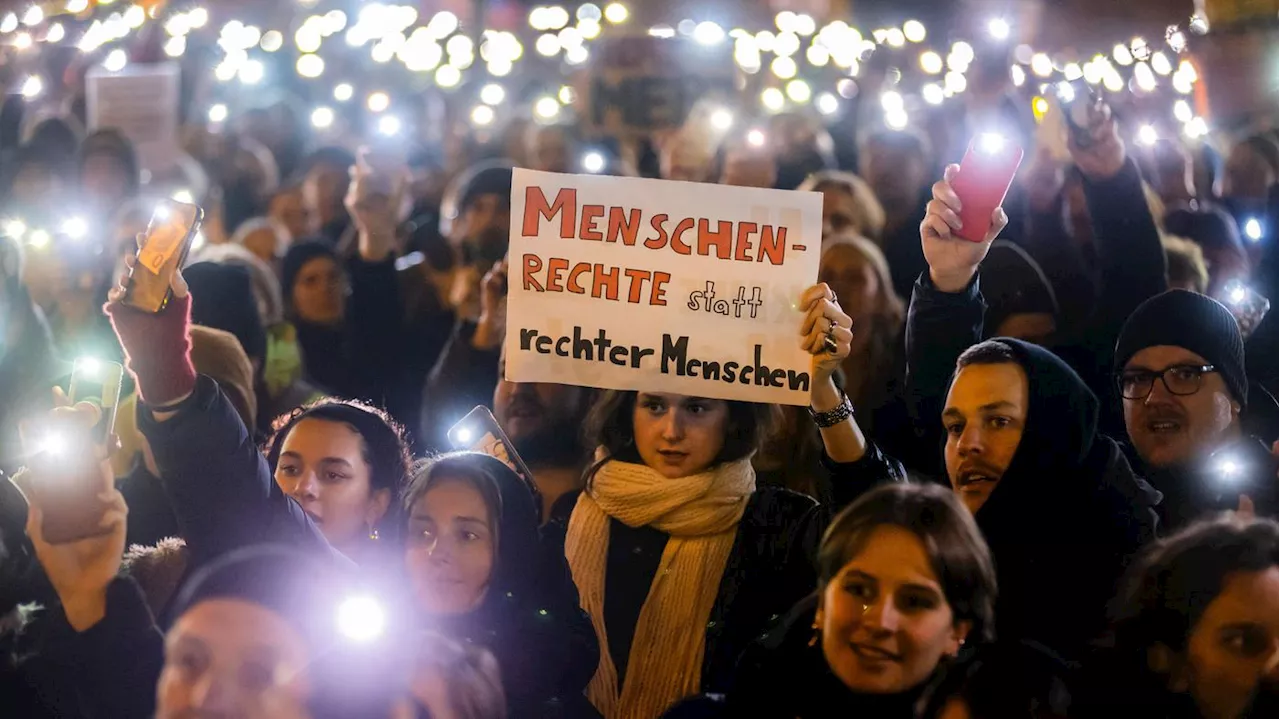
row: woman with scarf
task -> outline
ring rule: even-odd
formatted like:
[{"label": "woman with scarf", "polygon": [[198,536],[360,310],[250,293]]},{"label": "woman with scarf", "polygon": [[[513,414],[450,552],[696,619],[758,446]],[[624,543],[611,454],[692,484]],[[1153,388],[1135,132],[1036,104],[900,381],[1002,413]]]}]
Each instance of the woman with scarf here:
[{"label": "woman with scarf", "polygon": [[402,504],[405,514],[404,561],[412,605],[424,626],[456,640],[488,649],[497,660],[510,717],[596,717],[583,692],[600,659],[591,621],[578,606],[578,597],[562,555],[546,549],[539,536],[540,509],[532,487],[500,460],[481,453],[461,452],[436,457],[419,465],[406,489]]},{"label": "woman with scarf", "polygon": [[819,551],[817,592],[798,604],[778,626],[753,645],[741,660],[725,701],[726,716],[766,719],[812,719],[824,717],[875,717],[879,719],[908,719],[925,689],[968,644],[991,639],[996,585],[991,556],[971,516],[945,488],[929,484],[895,484],[871,490],[840,514],[826,532]]},{"label": "woman with scarf", "polygon": [[[766,430],[767,406],[655,392],[607,392],[593,410],[587,426],[598,444],[597,459],[569,516],[552,517],[547,531],[563,534],[565,556],[600,643],[601,661],[588,688],[588,697],[607,719],[657,716],[677,700],[698,692],[723,690],[738,656],[766,625],[810,591],[815,581],[812,559],[832,508],[819,506],[808,497],[772,487],[757,487],[750,459]],[[851,408],[831,377],[850,350],[851,322],[827,286],[819,284],[802,295],[801,346],[813,355],[811,409],[837,476],[860,461],[882,462],[879,456],[866,456],[864,439],[850,419]],[[847,503],[849,482],[834,481],[837,505]]]}]

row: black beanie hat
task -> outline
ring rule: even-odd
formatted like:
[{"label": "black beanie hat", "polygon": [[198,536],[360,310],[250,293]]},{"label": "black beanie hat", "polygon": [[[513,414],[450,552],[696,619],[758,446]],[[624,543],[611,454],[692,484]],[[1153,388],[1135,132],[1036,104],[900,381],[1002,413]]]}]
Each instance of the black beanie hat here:
[{"label": "black beanie hat", "polygon": [[1156,346],[1174,346],[1184,348],[1205,358],[1223,378],[1228,388],[1242,407],[1247,404],[1248,384],[1245,365],[1243,341],[1237,321],[1227,308],[1212,298],[1184,290],[1170,290],[1147,300],[1137,307],[1127,320],[1120,333],[1114,356],[1114,370],[1119,373],[1135,354],[1146,348]]},{"label": "black beanie hat", "polygon": [[1022,248],[1007,240],[995,240],[981,266],[980,289],[988,308],[984,317],[985,332],[990,336],[997,333],[1002,322],[1012,315],[1023,313],[1044,313],[1059,317],[1059,307],[1056,296],[1040,265]]},{"label": "black beanie hat", "polygon": [[499,195],[505,200],[509,199],[511,193],[513,180],[511,167],[504,164],[494,164],[486,166],[478,166],[471,168],[474,172],[465,182],[459,194],[458,209],[459,216],[482,195]]},{"label": "black beanie hat", "polygon": [[334,249],[327,243],[317,240],[299,241],[290,246],[281,262],[281,273],[282,277],[281,288],[287,312],[292,312],[293,289],[298,275],[303,267],[311,260],[320,257],[328,257],[340,266],[342,265]]},{"label": "black beanie hat", "polygon": [[192,299],[192,323],[223,330],[236,336],[249,359],[264,360],[266,353],[266,334],[253,292],[251,279],[247,268],[237,265],[198,261],[182,271],[189,285]]}]

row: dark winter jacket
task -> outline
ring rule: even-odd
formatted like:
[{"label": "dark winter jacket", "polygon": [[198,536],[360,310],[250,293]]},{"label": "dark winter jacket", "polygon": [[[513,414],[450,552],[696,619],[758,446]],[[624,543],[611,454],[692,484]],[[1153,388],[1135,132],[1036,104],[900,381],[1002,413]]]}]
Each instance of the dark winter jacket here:
[{"label": "dark winter jacket", "polygon": [[[722,692],[729,686],[738,657],[760,633],[818,586],[815,559],[824,532],[834,515],[878,482],[906,481],[901,463],[888,459],[873,447],[857,463],[829,464],[835,502],[822,506],[809,497],[775,487],[758,487],[746,505],[707,626],[701,681],[705,692]],[[605,619],[620,686],[625,680],[625,667],[638,616],[656,574],[668,536],[650,527],[632,528],[611,517],[606,560]],[[567,497],[558,502],[544,531],[561,556],[574,500]]]},{"label": "dark winter jacket", "polygon": [[475,322],[460,319],[428,378],[422,397],[421,438],[427,450],[449,450],[446,434],[453,423],[465,416],[470,410],[479,405],[490,406],[498,379],[499,350],[479,350],[473,347],[471,341],[476,329]]},{"label": "dark winter jacket", "polygon": [[[1243,438],[1190,465],[1166,469],[1147,468],[1145,477],[1164,497],[1157,508],[1163,534],[1169,534],[1180,530],[1195,520],[1220,511],[1236,509],[1239,505],[1239,495],[1246,494],[1253,501],[1256,515],[1275,518],[1277,514],[1277,464],[1270,452],[1270,445],[1254,437]],[[1142,467],[1141,459],[1133,452],[1134,467]]]}]

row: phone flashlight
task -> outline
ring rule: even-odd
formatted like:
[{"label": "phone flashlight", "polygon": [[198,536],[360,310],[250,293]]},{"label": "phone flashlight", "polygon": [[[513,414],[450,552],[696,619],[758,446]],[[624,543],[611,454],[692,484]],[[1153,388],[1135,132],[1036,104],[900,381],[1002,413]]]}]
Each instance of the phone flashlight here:
[{"label": "phone flashlight", "polygon": [[1248,290],[1244,285],[1237,284],[1228,291],[1228,298],[1230,302],[1237,305],[1243,303],[1248,296]]},{"label": "phone flashlight", "polygon": [[766,138],[764,132],[758,129],[751,129],[746,136],[747,145],[757,148],[762,147],[765,145]]},{"label": "phone flashlight", "polygon": [[89,357],[81,358],[76,361],[76,367],[77,371],[81,372],[88,378],[97,378],[101,370],[101,364],[97,359]]},{"label": "phone flashlight", "polygon": [[1260,241],[1263,235],[1263,230],[1262,223],[1256,218],[1249,218],[1244,224],[1243,231],[1247,239],[1254,242]]},{"label": "phone flashlight", "polygon": [[394,136],[400,133],[401,127],[401,121],[397,118],[393,116],[383,116],[378,123],[378,129],[379,133],[385,136]]},{"label": "phone flashlight", "polygon": [[1140,127],[1137,133],[1136,141],[1140,145],[1148,147],[1154,146],[1159,139],[1157,131],[1154,126],[1148,124]]},{"label": "phone flashlight", "polygon": [[984,153],[992,155],[997,155],[1004,149],[1005,143],[1005,138],[1001,135],[997,133],[983,133],[980,137],[979,146]]},{"label": "phone flashlight", "polygon": [[583,168],[588,172],[594,174],[601,172],[605,166],[605,158],[598,152],[592,151],[587,153],[583,156],[582,163]]},{"label": "phone flashlight", "polygon": [[1057,84],[1056,89],[1057,98],[1065,103],[1070,103],[1074,101],[1076,94],[1075,89],[1070,82],[1062,81]]},{"label": "phone flashlight", "polygon": [[710,117],[710,121],[713,128],[722,131],[727,131],[732,127],[734,120],[733,113],[727,109],[719,108],[712,113]]},{"label": "phone flashlight", "polygon": [[88,226],[85,220],[81,217],[76,216],[67,219],[61,225],[60,229],[62,234],[74,240],[79,240],[85,237],[88,231]]},{"label": "phone flashlight", "polygon": [[38,447],[38,453],[54,456],[61,456],[67,451],[68,443],[66,436],[54,430],[50,430],[40,439]]},{"label": "phone flashlight", "polygon": [[470,442],[473,437],[473,433],[469,427],[461,427],[456,429],[453,439],[460,444],[464,444]]},{"label": "phone flashlight", "polygon": [[162,222],[167,221],[170,216],[170,210],[165,204],[159,204],[155,209],[153,213],[154,218]]},{"label": "phone flashlight", "polygon": [[382,605],[372,597],[366,596],[349,597],[339,605],[337,616],[338,629],[346,637],[354,641],[365,642],[378,638],[383,634],[386,624],[386,613]]}]

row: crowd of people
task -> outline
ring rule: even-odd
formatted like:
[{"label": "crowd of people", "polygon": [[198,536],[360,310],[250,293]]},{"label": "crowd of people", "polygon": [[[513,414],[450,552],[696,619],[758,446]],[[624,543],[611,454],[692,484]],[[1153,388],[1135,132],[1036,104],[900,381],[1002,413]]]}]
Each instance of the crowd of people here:
[{"label": "crowd of people", "polygon": [[[797,335],[812,361],[809,409],[669,394],[507,380],[504,352],[512,167],[574,172],[582,146],[572,126],[523,127],[485,148],[311,148],[285,113],[249,112],[217,131],[191,130],[178,184],[207,210],[203,231],[162,312],[145,313],[122,301],[139,238],[167,179],[142,170],[130,142],[111,129],[81,137],[73,117],[46,118],[4,154],[0,259],[0,545],[0,714],[17,717],[607,717],[1093,718],[1236,719],[1276,716],[1280,629],[1277,554],[1278,437],[1276,320],[1277,286],[1277,153],[1274,133],[1240,138],[1219,163],[1169,140],[1142,149],[1122,140],[1125,120],[1101,105],[1062,161],[1034,148],[981,242],[963,241],[954,148],[914,130],[863,130],[840,168],[827,129],[795,114],[713,141],[695,118],[656,146],[659,178],[822,193],[822,254],[817,281],[796,302]],[[32,440],[43,421],[88,431],[104,412],[63,392],[74,359],[121,360],[128,373],[113,435],[59,453]],[[62,542],[48,534],[49,491],[71,468],[99,482],[90,537]],[[489,406],[531,476],[492,456],[452,445],[447,429],[477,405]],[[636,172],[616,156],[605,171]],[[65,227],[73,211],[88,228]]]}]

